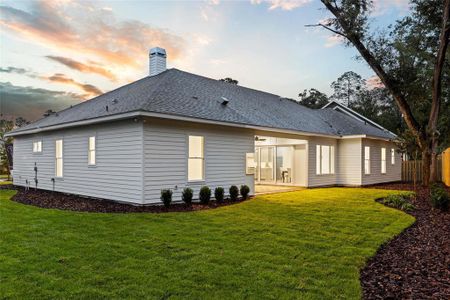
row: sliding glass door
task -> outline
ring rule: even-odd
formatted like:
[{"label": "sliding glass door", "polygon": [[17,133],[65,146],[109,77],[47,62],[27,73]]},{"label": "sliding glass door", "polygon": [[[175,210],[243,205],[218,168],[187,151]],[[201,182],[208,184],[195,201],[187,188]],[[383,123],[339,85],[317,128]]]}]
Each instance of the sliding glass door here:
[{"label": "sliding glass door", "polygon": [[294,152],[292,146],[261,146],[255,148],[255,160],[256,166],[255,179],[257,183],[282,184],[293,184]]},{"label": "sliding glass door", "polygon": [[257,158],[259,158],[257,169],[257,181],[264,183],[274,183],[274,147],[268,146],[270,147],[257,147]]},{"label": "sliding glass door", "polygon": [[293,173],[293,146],[277,146],[276,149],[276,182],[279,183],[288,184],[292,183]]}]

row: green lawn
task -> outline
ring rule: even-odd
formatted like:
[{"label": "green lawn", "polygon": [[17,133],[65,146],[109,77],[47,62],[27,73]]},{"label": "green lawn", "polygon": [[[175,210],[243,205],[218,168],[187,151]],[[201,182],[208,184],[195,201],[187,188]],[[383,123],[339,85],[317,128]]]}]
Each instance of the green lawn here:
[{"label": "green lawn", "polygon": [[0,298],[78,298],[225,299],[260,298],[289,299],[360,298],[359,270],[379,246],[414,222],[414,217],[376,203],[374,199],[397,192],[371,189],[326,188],[260,196],[247,202],[218,209],[191,213],[143,214],[96,214],[42,209],[9,201],[14,192],[0,190]]}]

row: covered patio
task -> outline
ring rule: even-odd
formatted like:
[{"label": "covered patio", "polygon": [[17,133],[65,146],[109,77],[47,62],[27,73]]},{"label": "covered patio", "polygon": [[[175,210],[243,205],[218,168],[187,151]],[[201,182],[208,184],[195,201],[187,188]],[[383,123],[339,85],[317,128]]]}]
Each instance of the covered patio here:
[{"label": "covered patio", "polygon": [[252,167],[253,167],[255,182],[255,194],[279,192],[296,190],[300,187],[307,187],[307,172],[308,170],[307,157],[308,140],[282,136],[271,136],[264,134],[255,135],[255,153],[247,158],[253,161]]}]

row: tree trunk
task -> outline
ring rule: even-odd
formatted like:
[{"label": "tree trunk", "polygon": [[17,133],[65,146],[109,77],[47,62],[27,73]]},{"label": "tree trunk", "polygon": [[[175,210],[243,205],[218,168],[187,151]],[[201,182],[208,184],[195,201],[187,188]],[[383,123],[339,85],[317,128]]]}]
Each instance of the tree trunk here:
[{"label": "tree trunk", "polygon": [[427,186],[429,185],[430,177],[430,173],[431,167],[430,169],[431,161],[431,154],[428,148],[424,150],[422,150],[422,184],[423,186]]},{"label": "tree trunk", "polygon": [[435,182],[439,180],[437,172],[438,165],[437,158],[438,153],[436,151],[437,147],[437,143],[436,139],[433,139],[432,145],[431,148],[431,156],[430,169],[430,173],[429,182],[431,183]]}]

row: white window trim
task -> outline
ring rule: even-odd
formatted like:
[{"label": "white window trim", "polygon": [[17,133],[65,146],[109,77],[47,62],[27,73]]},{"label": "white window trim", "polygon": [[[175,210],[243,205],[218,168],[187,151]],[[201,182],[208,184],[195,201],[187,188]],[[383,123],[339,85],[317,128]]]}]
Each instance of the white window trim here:
[{"label": "white window trim", "polygon": [[[97,160],[96,159],[97,142],[96,135],[93,135],[88,137],[88,150],[87,148],[88,156],[88,166],[93,167],[97,166],[96,165]],[[94,148],[93,150],[89,147],[91,146],[90,143],[91,138],[94,138]],[[92,151],[94,155],[94,163],[91,163],[91,155]]]},{"label": "white window trim", "polygon": [[[193,133],[187,135],[186,143],[187,145],[187,155],[186,153],[187,159],[187,166],[186,170],[187,170],[186,174],[187,182],[190,184],[203,183],[206,181],[206,165],[205,154],[206,150],[205,143],[205,137],[206,136]],[[192,137],[201,137],[203,143],[202,147],[203,153],[203,157],[190,157],[189,154],[189,138]],[[202,159],[202,179],[194,179],[190,180],[189,177],[189,160],[192,159]]]},{"label": "white window trim", "polygon": [[[316,145],[316,175],[323,176],[331,175],[335,175],[335,149],[334,145]],[[324,146],[329,147],[329,172],[327,173],[323,173],[322,170],[322,147]]]},{"label": "white window trim", "polygon": [[395,165],[395,149],[393,148],[391,148],[391,165]]},{"label": "white window trim", "polygon": [[255,161],[256,157],[256,153],[254,152],[248,152],[250,153],[246,153],[246,159],[245,174],[248,175],[255,175],[255,173],[257,165]]},{"label": "white window trim", "polygon": [[[56,139],[55,142],[55,157],[54,155],[55,163],[55,178],[63,178],[64,176],[64,140],[62,139]],[[61,141],[61,158],[57,158],[56,143],[59,141]],[[61,169],[62,173],[61,176],[58,176],[57,173],[57,160],[60,159],[61,161]]]},{"label": "white window trim", "polygon": [[[42,153],[42,148],[43,150],[42,143],[43,145],[42,140],[36,140],[32,142],[32,152],[35,154]],[[38,146],[38,148],[39,149],[35,150],[35,144],[40,146],[40,150]]]},{"label": "white window trim", "polygon": [[[387,172],[386,155],[386,148],[384,147],[383,146],[380,150],[380,154],[381,168],[380,170],[381,174],[386,174]],[[383,151],[384,153],[384,160],[383,157]]]},{"label": "white window trim", "polygon": [[[364,174],[366,175],[370,175],[371,173],[371,157],[370,153],[371,151],[370,146],[364,146]],[[366,155],[366,149],[368,149],[368,158]],[[367,166],[369,167],[366,170],[366,162],[368,162]]]}]

